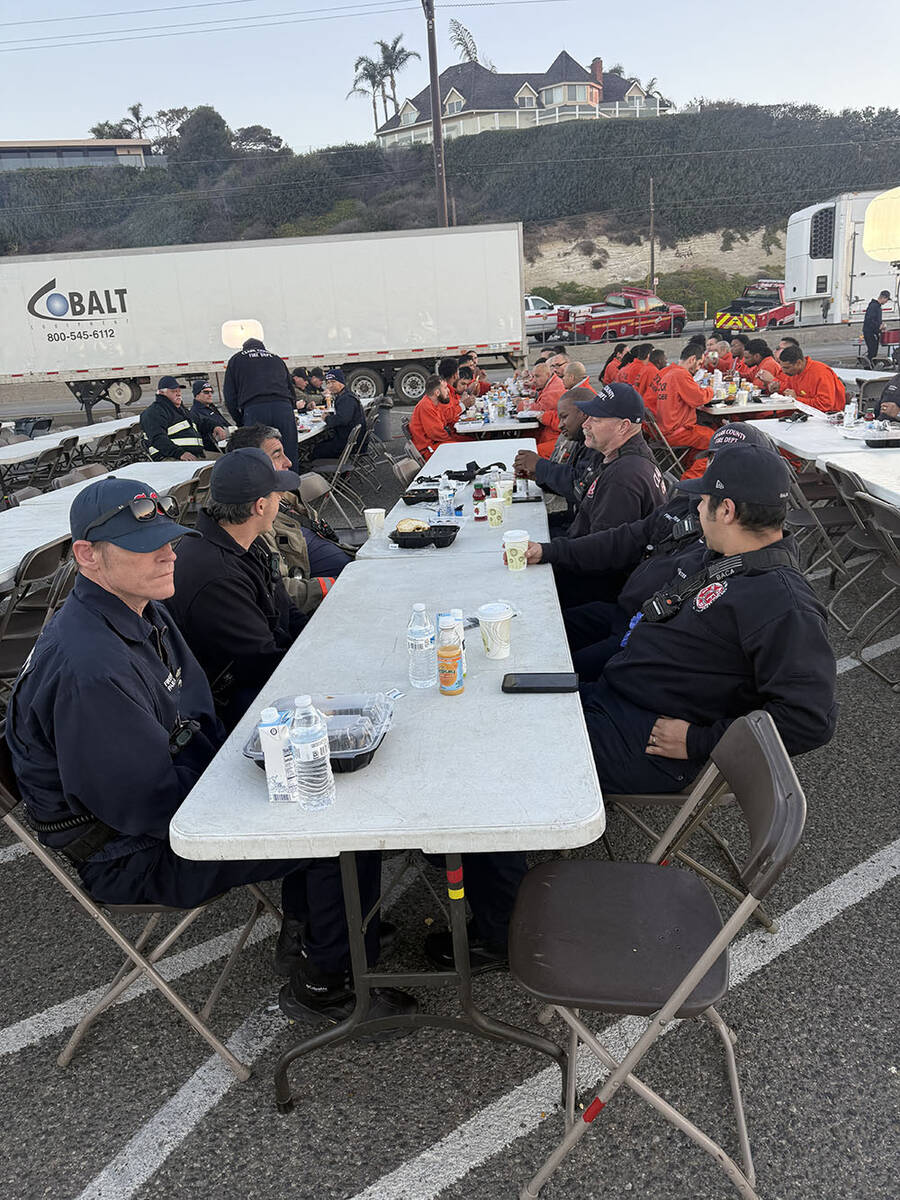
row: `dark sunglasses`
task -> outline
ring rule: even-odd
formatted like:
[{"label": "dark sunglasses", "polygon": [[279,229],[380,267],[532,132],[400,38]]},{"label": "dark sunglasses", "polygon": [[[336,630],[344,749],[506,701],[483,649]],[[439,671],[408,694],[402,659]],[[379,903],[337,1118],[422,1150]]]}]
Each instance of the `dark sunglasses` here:
[{"label": "dark sunglasses", "polygon": [[208,392],[208,393],[212,393],[213,389],[211,387],[208,387],[201,389],[201,393]]},{"label": "dark sunglasses", "polygon": [[88,525],[82,534],[81,540],[86,540],[87,534],[96,528],[103,525],[125,510],[129,510],[136,521],[143,522],[153,520],[158,514],[175,521],[178,516],[178,505],[176,500],[170,496],[158,497],[154,492],[148,496],[139,496],[106,512]]}]

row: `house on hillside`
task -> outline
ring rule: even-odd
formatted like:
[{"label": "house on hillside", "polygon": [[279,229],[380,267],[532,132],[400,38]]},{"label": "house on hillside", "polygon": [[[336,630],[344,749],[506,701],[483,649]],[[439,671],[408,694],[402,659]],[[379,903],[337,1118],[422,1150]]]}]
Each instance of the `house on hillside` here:
[{"label": "house on hillside", "polygon": [[0,141],[0,172],[38,167],[124,166],[128,167],[165,166],[168,160],[161,156],[150,156],[151,144],[149,140],[135,138],[91,139],[48,141]]},{"label": "house on hillside", "polygon": [[[496,129],[521,129],[567,121],[654,117],[668,113],[674,107],[658,95],[649,95],[637,80],[604,71],[601,58],[594,58],[588,70],[563,50],[545,72],[506,74],[494,72],[473,61],[452,66],[440,73],[441,111],[444,139]],[[432,115],[430,86],[411,99],[406,99],[397,114],[378,128],[375,134],[381,147],[427,143],[432,141]]]}]

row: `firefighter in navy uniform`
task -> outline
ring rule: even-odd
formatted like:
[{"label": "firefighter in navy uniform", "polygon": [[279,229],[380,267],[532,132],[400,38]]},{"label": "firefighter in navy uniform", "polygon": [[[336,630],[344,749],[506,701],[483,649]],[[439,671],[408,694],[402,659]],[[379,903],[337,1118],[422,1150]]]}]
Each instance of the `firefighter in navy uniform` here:
[{"label": "firefighter in navy uniform", "polygon": [[206,451],[217,452],[217,441],[227,438],[227,429],[214,420],[193,417],[183,404],[181,386],[175,377],[165,376],[160,378],[155,399],[139,417],[140,425],[148,444],[148,451],[151,461],[204,459]]},{"label": "firefighter in navy uniform", "polygon": [[[588,577],[597,576],[604,591],[606,576],[618,581],[623,571],[629,572],[615,601],[596,601],[565,609],[564,620],[575,669],[583,682],[596,680],[626,631],[630,617],[639,609],[643,599],[668,582],[685,551],[703,544],[696,497],[680,490],[673,492],[668,502],[644,519],[576,539],[561,539],[551,545],[563,565]],[[777,453],[769,439],[750,422],[735,422],[719,427],[709,445],[710,456],[727,446],[741,444],[753,445],[767,453]],[[531,543],[527,551],[528,563],[541,562],[549,544]]]},{"label": "firefighter in navy uniform", "polygon": [[827,638],[825,613],[781,536],[790,484],[787,467],[779,456],[738,444],[718,452],[701,480],[680,481],[681,490],[700,496],[699,516],[706,546],[694,574],[684,578],[678,572],[633,614],[620,651],[609,660],[598,682],[581,686],[582,702],[602,788],[612,793],[675,792],[690,784],[733,719],[759,708],[770,712],[789,754],[796,755],[828,743],[836,724],[835,659]]},{"label": "firefighter in navy uniform", "polygon": [[[162,602],[173,595],[174,540],[194,533],[176,523],[177,506],[139,481],[111,477],[91,484],[75,498],[70,512],[73,552],[80,571],[71,595],[42,633],[12,692],[5,731],[23,800],[41,841],[63,852],[76,867],[87,890],[98,902],[194,907],[237,885],[281,878],[284,921],[276,950],[275,971],[293,976],[290,987],[299,1008],[335,1019],[353,1010],[353,993],[346,976],[349,952],[337,860],[237,862],[193,862],[177,857],[168,844],[169,821],[225,740],[206,678]],[[378,1001],[392,1011],[405,1003],[392,994]],[[378,956],[377,931],[369,955]]]},{"label": "firefighter in navy uniform", "polygon": [[616,382],[604,386],[597,395],[575,402],[586,417],[583,425],[585,445],[596,454],[589,471],[575,480],[576,513],[565,537],[555,538],[547,546],[546,561],[554,563],[554,574],[561,606],[566,608],[599,599],[614,600],[624,579],[623,574],[604,583],[587,579],[561,562],[555,552],[558,545],[647,517],[666,501],[666,488],[651,451],[642,434],[642,423],[645,413],[643,399],[631,385]]},{"label": "firefighter in navy uniform", "polygon": [[295,471],[298,467],[298,438],[295,411],[296,394],[290,371],[283,359],[268,351],[260,339],[250,338],[243,343],[241,350],[229,358],[223,383],[223,396],[225,404],[238,426],[260,424],[276,427],[281,433],[283,447]]}]

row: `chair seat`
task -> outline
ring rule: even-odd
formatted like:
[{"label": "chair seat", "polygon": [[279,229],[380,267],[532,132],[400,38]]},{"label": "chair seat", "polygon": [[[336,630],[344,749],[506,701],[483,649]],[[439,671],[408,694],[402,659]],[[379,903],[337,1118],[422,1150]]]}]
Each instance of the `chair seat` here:
[{"label": "chair seat", "polygon": [[[709,891],[700,879],[685,870],[648,864],[608,861],[561,860],[544,863],[531,870],[521,884],[510,927],[509,950],[510,972],[524,988],[544,1002],[596,1011],[649,1015],[661,1008],[722,927],[721,916]],[[723,953],[678,1012],[679,1017],[695,1016],[718,1002],[728,990],[728,954]]]}]

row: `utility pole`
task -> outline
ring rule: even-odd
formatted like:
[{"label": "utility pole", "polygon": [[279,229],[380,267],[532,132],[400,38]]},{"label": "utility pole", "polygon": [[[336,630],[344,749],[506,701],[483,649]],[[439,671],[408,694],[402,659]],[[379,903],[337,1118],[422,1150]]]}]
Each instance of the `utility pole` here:
[{"label": "utility pole", "polygon": [[432,126],[437,216],[438,225],[448,227],[448,208],[443,143],[443,138],[435,30],[434,0],[422,0],[422,6],[426,17],[432,115]]},{"label": "utility pole", "polygon": [[655,292],[655,215],[654,192],[654,180],[651,175],[649,183],[649,213],[650,263],[650,289]]}]

